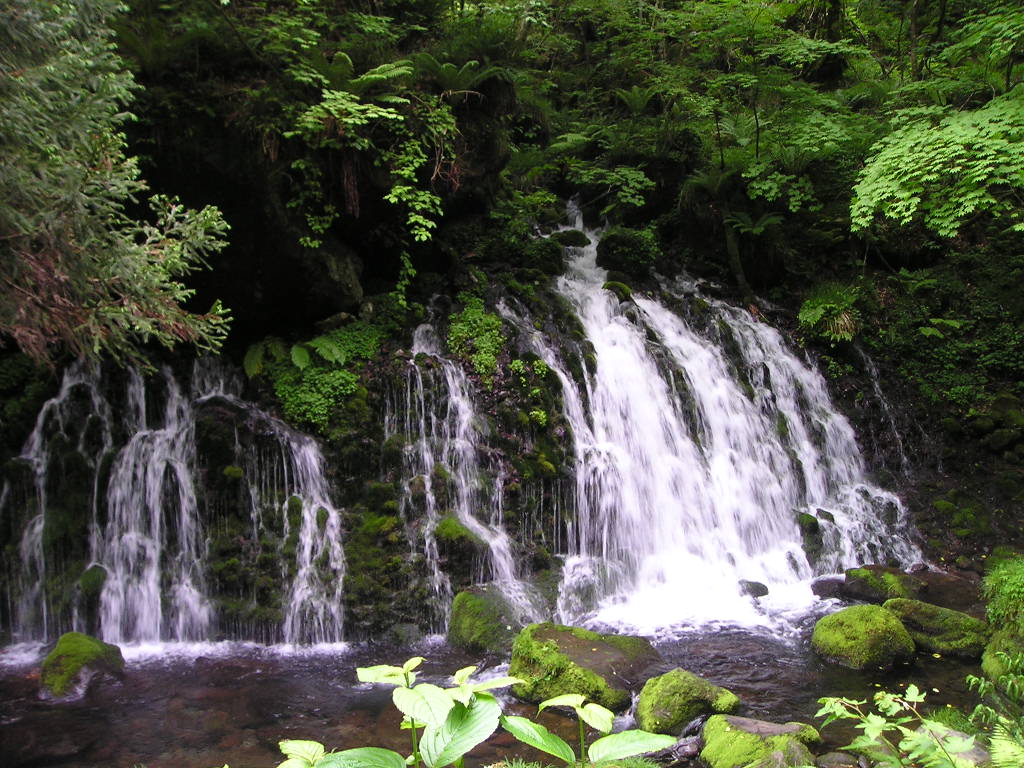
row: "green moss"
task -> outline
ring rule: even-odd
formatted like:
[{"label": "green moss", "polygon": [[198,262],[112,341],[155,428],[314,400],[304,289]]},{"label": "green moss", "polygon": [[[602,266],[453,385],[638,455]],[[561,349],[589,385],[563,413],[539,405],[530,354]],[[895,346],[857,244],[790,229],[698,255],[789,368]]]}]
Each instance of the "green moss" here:
[{"label": "green moss", "polygon": [[859,605],[846,608],[819,620],[815,626],[811,641],[814,651],[827,660],[854,669],[889,668],[898,662],[910,659],[915,651],[913,639],[896,615],[877,605]]},{"label": "green moss", "polygon": [[603,284],[602,289],[610,291],[616,295],[617,299],[621,302],[629,300],[632,296],[632,289],[627,285],[621,282],[615,281],[608,281]]},{"label": "green moss", "polygon": [[120,650],[117,646],[105,643],[88,635],[76,632],[69,632],[61,636],[54,648],[43,661],[40,679],[41,686],[54,695],[63,696],[69,691],[83,668],[88,667],[112,674],[119,675],[123,672],[124,660]]},{"label": "green moss", "polygon": [[497,358],[503,350],[506,341],[502,329],[502,322],[500,316],[485,311],[482,299],[462,292],[459,297],[464,306],[462,312],[451,315],[447,339],[449,348],[454,355],[469,363],[488,389],[493,386],[493,378],[497,365]]},{"label": "green moss", "polygon": [[734,712],[740,704],[739,698],[729,690],[716,686],[708,681],[680,668],[676,668],[667,673],[647,680],[639,696],[637,704],[637,720],[641,729],[655,733],[676,734],[688,723],[701,714],[710,713],[728,714]]},{"label": "green moss", "polygon": [[703,730],[705,745],[700,754],[701,759],[711,768],[747,768],[768,759],[776,752],[782,753],[782,766],[795,766],[812,765],[815,760],[805,744],[817,742],[820,738],[812,727],[801,723],[788,723],[784,726],[775,726],[764,729],[765,733],[750,732],[739,725],[754,728],[763,725],[756,721],[722,715],[713,715],[706,723]]},{"label": "green moss", "polygon": [[872,602],[881,603],[888,599],[903,598],[916,598],[923,588],[923,583],[915,577],[897,570],[880,566],[868,566],[846,570],[844,590],[850,596]]},{"label": "green moss", "polygon": [[435,528],[434,532],[436,539],[440,542],[451,545],[469,543],[475,546],[479,546],[484,543],[471,531],[467,528],[453,516],[446,516],[440,520]]},{"label": "green moss", "polygon": [[999,655],[1004,653],[1009,655],[1024,654],[1024,638],[1009,627],[995,631],[992,635],[982,654],[981,666],[984,676],[990,680],[997,680],[1007,672],[1006,667]]},{"label": "green moss", "polygon": [[580,230],[571,229],[556,232],[551,235],[551,239],[566,247],[586,247],[589,243],[589,238]]},{"label": "green moss", "polygon": [[980,658],[989,636],[989,629],[985,623],[961,612],[910,599],[894,599],[886,602],[882,607],[896,615],[905,626],[919,649],[966,658]]},{"label": "green moss", "polygon": [[231,480],[239,480],[243,478],[244,474],[242,468],[234,465],[227,465],[222,471],[223,476]]},{"label": "green moss", "polygon": [[536,703],[564,693],[578,693],[613,710],[622,710],[630,704],[630,693],[622,678],[629,675],[628,670],[657,655],[647,640],[611,635],[602,635],[583,629],[544,623],[530,625],[521,631],[513,644],[510,674],[526,681],[513,687],[513,693],[519,698]]},{"label": "green moss", "polygon": [[452,646],[474,653],[503,653],[510,649],[515,633],[513,621],[514,610],[495,588],[475,587],[456,595],[452,605],[447,638]]},{"label": "green moss", "polygon": [[105,568],[99,565],[92,565],[81,574],[78,583],[82,596],[88,600],[94,599],[99,597],[101,593],[107,577],[107,572]]}]

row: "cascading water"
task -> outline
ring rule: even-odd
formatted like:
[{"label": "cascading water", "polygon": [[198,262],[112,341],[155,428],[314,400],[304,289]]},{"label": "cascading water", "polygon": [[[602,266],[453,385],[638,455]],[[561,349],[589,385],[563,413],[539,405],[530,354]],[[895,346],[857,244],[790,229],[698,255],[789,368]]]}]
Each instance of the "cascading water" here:
[{"label": "cascading water", "polygon": [[[576,250],[569,270],[556,287],[575,309],[593,353],[593,371],[575,382],[553,349],[506,308],[505,315],[517,324],[562,382],[566,418],[571,423],[576,455],[575,519],[570,523],[569,546],[560,593],[559,618],[570,623],[588,620],[652,632],[669,626],[721,622],[754,625],[768,623],[771,613],[805,608],[814,600],[808,585],[812,575],[890,557],[907,563],[919,557],[914,546],[891,530],[906,521],[898,498],[869,484],[851,425],[831,406],[822,376],[786,348],[777,332],[748,313],[698,296],[693,299],[707,314],[702,323],[688,323],[658,302],[638,296],[628,306],[603,287],[608,272],[596,266],[596,232],[587,232],[592,244]],[[798,518],[801,513],[812,516],[820,538],[820,553],[812,565],[805,553]],[[741,579],[767,584],[771,595],[756,605],[742,593]]]},{"label": "cascading water", "polygon": [[[440,345],[433,327],[422,324],[415,333],[402,410],[406,415],[402,428],[412,439],[405,452],[405,471],[407,478],[403,500],[404,513],[409,517],[414,495],[420,496],[425,521],[420,536],[431,579],[435,628],[444,629],[452,594],[451,584],[440,567],[435,531],[444,511],[439,507],[436,483],[446,483],[452,515],[486,546],[486,557],[475,580],[494,583],[524,621],[541,621],[545,613],[541,599],[530,586],[521,579],[513,551],[513,544],[502,525],[502,478],[499,470],[494,472],[494,487],[489,497],[486,493],[478,453],[484,441],[470,383],[460,366],[441,355]],[[435,361],[434,371],[425,374],[414,358],[422,355]]]},{"label": "cascading water", "polygon": [[[340,514],[331,501],[318,444],[237,397],[238,385],[221,370],[202,360],[196,364],[187,390],[167,368],[147,380],[129,370],[122,407],[115,408],[107,398],[99,372],[76,366],[66,372],[59,394],[45,404],[19,459],[30,467],[35,487],[28,501],[33,511],[20,540],[20,572],[11,609],[13,635],[16,640],[45,639],[68,629],[94,629],[106,640],[118,642],[193,641],[231,634],[231,628],[216,628],[208,581],[211,565],[208,551],[209,529],[216,516],[203,500],[196,436],[197,419],[204,408],[225,408],[244,422],[251,438],[240,442],[236,428],[232,460],[240,477],[245,477],[252,529],[243,535],[258,548],[265,533],[277,544],[271,559],[279,563],[280,583],[284,589],[279,627],[262,631],[267,639],[299,644],[341,641],[343,632],[342,584],[345,570]],[[47,577],[58,565],[46,561],[44,538],[55,514],[48,489],[70,456],[91,476],[92,491],[87,572],[102,573],[95,628],[87,627],[77,605],[58,621],[49,616],[49,607],[61,602],[59,596],[46,594]],[[0,500],[4,514],[15,517],[11,490],[6,484]],[[251,637],[252,627],[245,627],[241,636]]]}]

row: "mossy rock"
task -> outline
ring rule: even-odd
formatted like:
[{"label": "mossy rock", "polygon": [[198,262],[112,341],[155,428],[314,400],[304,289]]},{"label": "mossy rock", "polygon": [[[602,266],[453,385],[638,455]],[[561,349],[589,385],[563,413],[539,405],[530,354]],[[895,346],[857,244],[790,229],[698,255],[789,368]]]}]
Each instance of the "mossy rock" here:
[{"label": "mossy rock", "polygon": [[550,238],[563,246],[570,247],[585,247],[589,245],[590,241],[586,234],[580,230],[572,229],[567,230],[563,230],[553,233]]},{"label": "mossy rock", "polygon": [[893,613],[901,620],[919,649],[967,659],[976,659],[981,656],[989,637],[990,632],[987,623],[961,612],[912,599],[892,599],[883,604],[883,608]]},{"label": "mossy rock", "polygon": [[596,261],[598,266],[623,273],[633,278],[646,276],[661,254],[657,239],[652,232],[617,226],[606,230],[598,244]]},{"label": "mossy rock", "polygon": [[807,745],[820,742],[820,735],[811,725],[795,722],[779,724],[728,715],[715,715],[709,718],[703,729],[704,747],[699,756],[711,768],[749,768],[773,766],[798,768],[802,766],[813,765],[814,759]]},{"label": "mossy rock", "polygon": [[685,725],[700,715],[709,713],[730,714],[738,708],[741,700],[732,692],[681,668],[676,668],[666,673],[648,680],[641,691],[637,704],[637,719],[641,729],[651,732],[677,735]]},{"label": "mossy rock", "polygon": [[1007,672],[1006,666],[1000,657],[1000,653],[1009,655],[1024,654],[1024,638],[1011,628],[1002,628],[993,633],[982,654],[981,667],[984,676],[990,680],[996,680]]},{"label": "mossy rock", "polygon": [[903,598],[915,599],[926,589],[926,582],[898,569],[879,565],[867,565],[859,568],[849,569],[845,572],[844,595],[849,598],[880,604],[890,599]]},{"label": "mossy rock", "polygon": [[620,302],[629,300],[632,296],[632,289],[627,285],[621,282],[613,281],[608,281],[603,284],[602,288],[613,293]]},{"label": "mossy rock", "polygon": [[453,516],[446,516],[439,521],[435,527],[434,534],[438,542],[452,546],[465,546],[480,547],[485,546],[481,539]]},{"label": "mossy rock", "polygon": [[896,615],[877,605],[858,605],[846,608],[818,620],[813,631],[811,643],[815,652],[826,660],[853,669],[891,668],[898,663],[909,661],[913,656],[915,648],[913,639]]},{"label": "mossy rock", "polygon": [[43,661],[40,677],[40,685],[44,690],[57,697],[65,696],[81,677],[83,671],[107,673],[119,677],[123,675],[124,661],[120,648],[79,632],[68,632],[59,638],[54,648]]},{"label": "mossy rock", "polygon": [[546,623],[528,625],[519,633],[513,644],[509,674],[525,681],[512,687],[513,695],[525,701],[537,703],[562,694],[577,693],[614,711],[624,710],[631,702],[630,688],[642,670],[659,656],[647,639],[612,634],[602,635],[585,629]]},{"label": "mossy rock", "polygon": [[515,611],[497,588],[485,586],[472,587],[457,594],[452,602],[447,638],[449,645],[474,653],[508,653],[516,634],[522,625],[515,617]]}]

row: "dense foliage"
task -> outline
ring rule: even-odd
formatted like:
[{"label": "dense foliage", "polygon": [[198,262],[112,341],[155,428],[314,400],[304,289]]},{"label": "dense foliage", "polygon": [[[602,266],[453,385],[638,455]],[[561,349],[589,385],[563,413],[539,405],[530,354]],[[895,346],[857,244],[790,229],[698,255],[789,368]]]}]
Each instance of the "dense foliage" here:
[{"label": "dense foliage", "polygon": [[122,128],[135,83],[114,51],[109,23],[118,6],[113,0],[81,0],[74,2],[7,0],[0,5],[0,273],[0,343],[6,337],[37,361],[48,361],[65,351],[88,358],[103,355],[135,362],[145,361],[144,345],[151,340],[169,346],[182,341],[207,349],[217,349],[227,333],[227,313],[217,302],[207,314],[192,314],[181,306],[193,293],[180,279],[222,248],[227,225],[213,206],[191,211],[173,199],[157,194],[150,199],[151,220],[137,218],[131,210],[145,190],[134,159],[127,155]]}]

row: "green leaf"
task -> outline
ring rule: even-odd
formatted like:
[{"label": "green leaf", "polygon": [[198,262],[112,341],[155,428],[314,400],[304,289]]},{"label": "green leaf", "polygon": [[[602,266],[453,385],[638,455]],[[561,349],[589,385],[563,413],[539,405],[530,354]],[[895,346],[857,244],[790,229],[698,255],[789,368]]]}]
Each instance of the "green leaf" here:
[{"label": "green leaf", "polygon": [[595,730],[601,733],[606,734],[612,730],[614,719],[614,713],[601,705],[591,702],[576,710],[578,716]]},{"label": "green leaf", "polygon": [[423,657],[412,657],[404,663],[402,668],[404,672],[411,672],[420,666],[425,660]]},{"label": "green leaf", "polygon": [[664,749],[676,743],[676,738],[669,735],[655,734],[640,730],[629,730],[618,733],[608,735],[593,741],[588,750],[588,757],[591,762],[614,760]]},{"label": "green leaf", "polygon": [[291,348],[291,359],[294,365],[301,370],[306,368],[310,364],[311,360],[309,352],[306,348],[300,345],[293,345]]},{"label": "green leaf", "polygon": [[422,722],[428,725],[440,726],[445,720],[449,712],[455,704],[450,695],[443,689],[435,685],[423,683],[412,688],[398,687],[392,693],[393,702],[400,712],[416,721]]},{"label": "green leaf", "polygon": [[324,754],[325,750],[323,745],[319,742],[304,740],[283,740],[279,742],[279,747],[282,753],[287,757],[293,760],[304,761],[306,765],[312,765]]},{"label": "green leaf", "polygon": [[374,747],[362,747],[327,754],[316,763],[315,768],[406,768],[406,759],[402,755],[392,750]]},{"label": "green leaf", "polygon": [[388,665],[377,665],[372,667],[360,668],[356,668],[357,678],[360,682],[388,684],[404,686],[406,682],[404,670],[399,667]]},{"label": "green leaf", "polygon": [[549,707],[556,706],[564,706],[576,709],[581,708],[586,700],[585,696],[578,694],[565,694],[545,700],[538,705],[538,713]]},{"label": "green leaf", "polygon": [[252,378],[262,373],[264,364],[264,343],[258,343],[249,347],[245,355],[243,362],[243,367],[247,377]]},{"label": "green leaf", "polygon": [[519,678],[507,676],[471,683],[470,686],[471,690],[475,692],[480,692],[508,686],[526,682]]},{"label": "green leaf", "polygon": [[453,679],[456,685],[460,686],[466,683],[471,675],[477,670],[477,666],[467,666],[456,671],[453,676]]},{"label": "green leaf", "polygon": [[472,700],[468,707],[458,703],[454,705],[442,726],[428,726],[424,731],[420,744],[421,755],[429,768],[440,768],[451,764],[488,738],[498,726],[501,709],[496,699],[489,694],[480,694]]},{"label": "green leaf", "polygon": [[504,729],[519,741],[560,759],[570,765],[576,762],[573,750],[563,739],[552,733],[545,727],[526,718],[517,716],[501,716],[501,724]]}]

